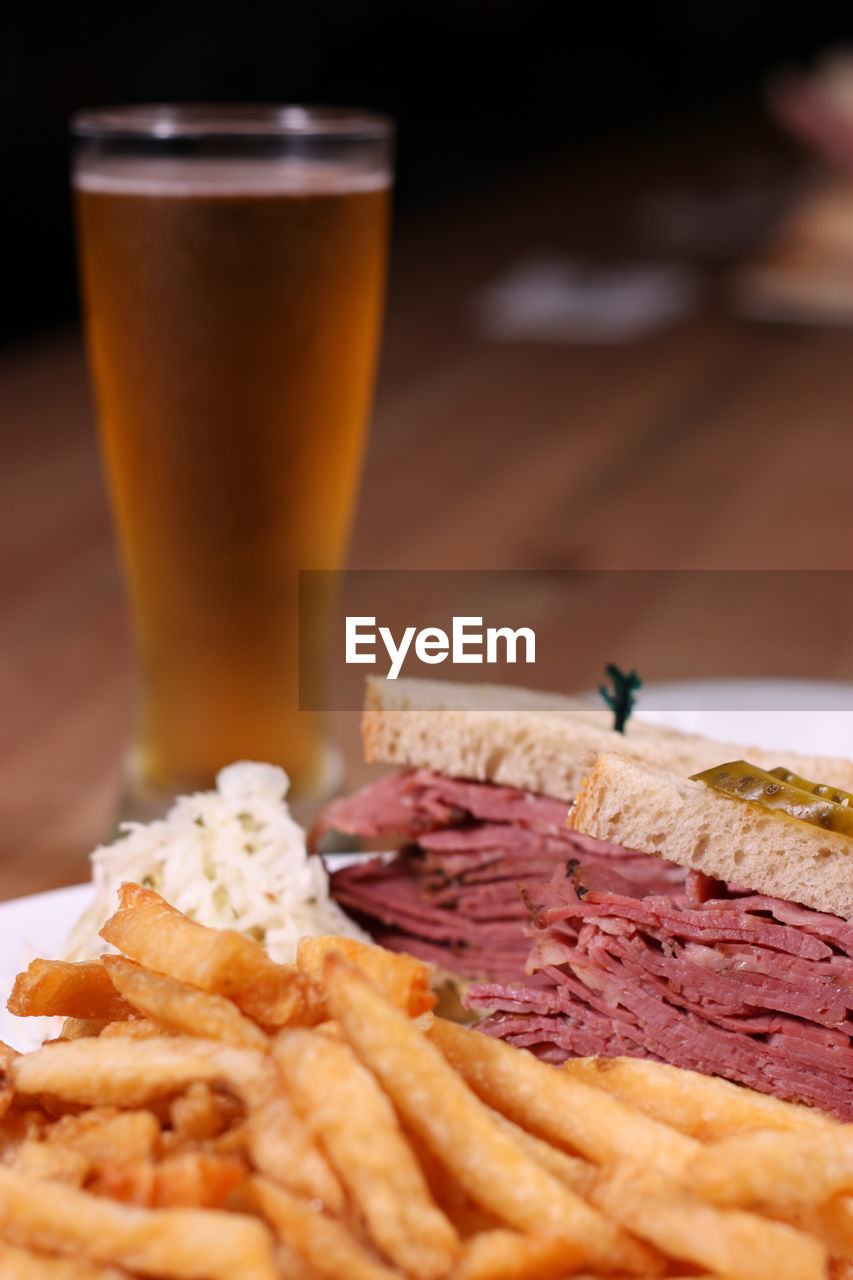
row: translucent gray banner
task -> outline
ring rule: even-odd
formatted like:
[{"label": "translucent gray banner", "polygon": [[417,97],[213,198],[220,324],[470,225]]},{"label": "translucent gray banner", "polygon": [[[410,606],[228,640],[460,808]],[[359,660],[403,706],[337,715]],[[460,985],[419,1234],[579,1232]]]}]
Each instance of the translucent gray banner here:
[{"label": "translucent gray banner", "polygon": [[[853,632],[853,574],[847,571],[599,570],[552,571],[305,571],[300,574],[300,706],[312,710],[356,710],[362,707],[365,677],[418,678],[459,682],[452,701],[461,708],[478,706],[482,682],[513,689],[505,694],[506,709],[541,708],[541,691],[574,694],[583,691],[595,702],[607,663],[638,672],[643,680],[638,706],[644,711],[853,710]],[[501,690],[490,693],[490,705],[501,706]]]}]

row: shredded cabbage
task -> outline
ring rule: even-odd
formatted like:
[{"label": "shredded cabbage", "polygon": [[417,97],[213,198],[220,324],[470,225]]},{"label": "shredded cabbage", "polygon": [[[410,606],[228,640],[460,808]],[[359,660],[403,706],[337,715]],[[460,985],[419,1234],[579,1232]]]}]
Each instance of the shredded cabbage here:
[{"label": "shredded cabbage", "polygon": [[123,881],[137,882],[158,892],[171,904],[203,925],[231,928],[263,945],[276,962],[293,963],[299,938],[306,935],[337,934],[369,941],[368,936],[332,901],[323,860],[307,853],[304,830],[291,818],[285,799],[290,780],[280,767],[240,761],[217,774],[217,790],[179,797],[161,821],[122,824],[122,833],[112,844],[98,847],[91,856],[95,901],[70,934],[67,951],[70,959],[90,958],[109,950],[97,934],[117,905],[116,891]]}]

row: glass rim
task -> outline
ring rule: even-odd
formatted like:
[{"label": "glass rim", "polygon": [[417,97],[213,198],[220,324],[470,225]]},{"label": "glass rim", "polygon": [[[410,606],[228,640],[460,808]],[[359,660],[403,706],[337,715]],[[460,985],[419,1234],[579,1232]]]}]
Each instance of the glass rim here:
[{"label": "glass rim", "polygon": [[253,138],[266,139],[303,138],[317,140],[337,140],[342,142],[379,141],[391,138],[395,128],[390,117],[379,112],[356,108],[319,105],[228,103],[167,103],[85,108],[74,113],[70,120],[70,130],[74,140],[107,141],[134,140],[169,141]]}]

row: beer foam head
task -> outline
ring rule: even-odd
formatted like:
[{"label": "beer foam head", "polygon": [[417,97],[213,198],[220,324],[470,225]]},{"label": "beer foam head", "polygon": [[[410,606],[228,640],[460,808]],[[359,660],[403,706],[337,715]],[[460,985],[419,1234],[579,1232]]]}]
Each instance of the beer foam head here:
[{"label": "beer foam head", "polygon": [[170,196],[183,197],[209,195],[305,195],[334,194],[381,189],[390,186],[391,176],[388,166],[372,158],[323,160],[292,156],[214,158],[210,157],[106,156],[84,152],[76,158],[73,173],[74,186],[83,190],[125,195]]}]

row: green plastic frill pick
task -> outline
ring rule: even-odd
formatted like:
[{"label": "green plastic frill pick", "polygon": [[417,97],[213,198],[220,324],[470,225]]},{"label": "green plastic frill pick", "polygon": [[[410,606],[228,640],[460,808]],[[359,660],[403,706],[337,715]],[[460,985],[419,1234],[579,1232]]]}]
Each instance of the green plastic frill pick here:
[{"label": "green plastic frill pick", "polygon": [[642,687],[642,681],[634,669],[625,674],[613,663],[606,665],[605,672],[611,683],[611,689],[604,685],[600,686],[599,691],[614,714],[614,730],[623,734],[636,702],[635,694]]}]

